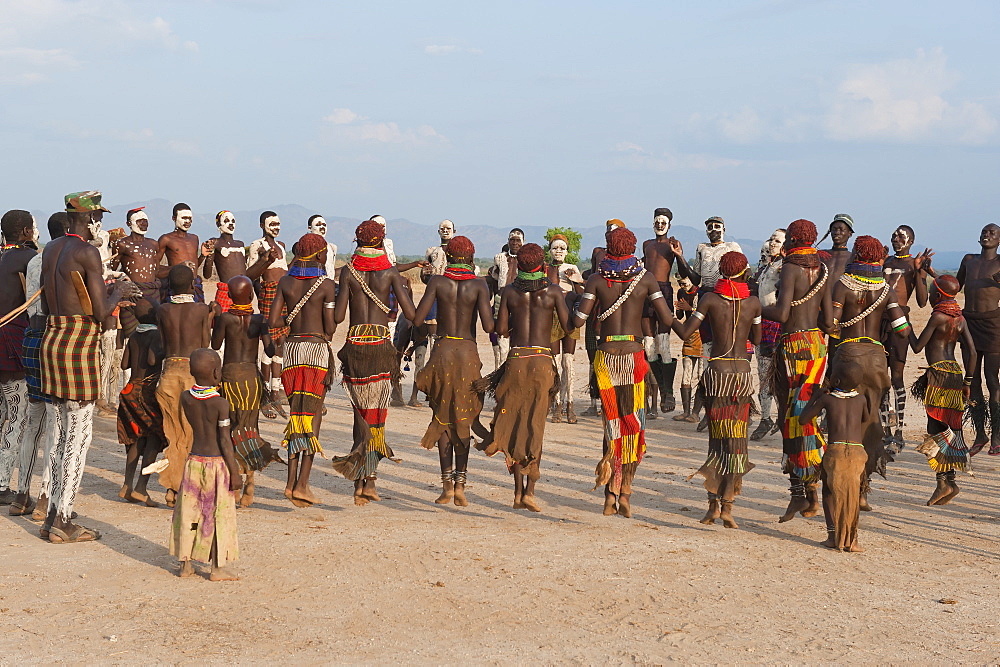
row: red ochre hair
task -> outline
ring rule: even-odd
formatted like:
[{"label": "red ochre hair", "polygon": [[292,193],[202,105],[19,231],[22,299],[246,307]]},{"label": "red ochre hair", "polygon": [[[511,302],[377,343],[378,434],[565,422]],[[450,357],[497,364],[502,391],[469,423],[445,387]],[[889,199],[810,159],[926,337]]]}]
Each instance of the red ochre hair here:
[{"label": "red ochre hair", "polygon": [[607,234],[607,250],[608,254],[619,257],[628,256],[634,254],[636,247],[636,238],[633,232],[624,227],[618,227]]},{"label": "red ochre hair", "polygon": [[805,247],[812,246],[816,241],[818,235],[816,226],[813,222],[803,219],[799,219],[792,222],[787,228],[787,237],[790,239],[792,247]]},{"label": "red ochre hair", "polygon": [[474,256],[475,252],[475,246],[467,236],[456,236],[451,239],[447,245],[446,251],[447,255],[454,257],[470,258]]},{"label": "red ochre hair", "polygon": [[529,243],[522,246],[517,255],[517,262],[519,271],[532,272],[540,270],[544,259],[544,250],[537,244]]},{"label": "red ochre hair", "polygon": [[313,233],[306,233],[297,242],[294,247],[295,256],[298,258],[309,259],[313,259],[316,254],[327,248],[326,240],[323,237]]},{"label": "red ochre hair", "polygon": [[875,263],[883,261],[887,257],[887,252],[883,244],[876,237],[864,235],[857,238],[854,244],[854,253],[856,261],[871,263]]},{"label": "red ochre hair", "polygon": [[372,219],[361,223],[356,229],[355,238],[362,246],[375,247],[381,245],[385,235],[385,230],[382,225]]},{"label": "red ochre hair", "polygon": [[731,251],[724,254],[721,259],[719,265],[720,271],[725,278],[733,278],[743,273],[748,268],[748,261],[746,257],[743,253],[735,251]]}]

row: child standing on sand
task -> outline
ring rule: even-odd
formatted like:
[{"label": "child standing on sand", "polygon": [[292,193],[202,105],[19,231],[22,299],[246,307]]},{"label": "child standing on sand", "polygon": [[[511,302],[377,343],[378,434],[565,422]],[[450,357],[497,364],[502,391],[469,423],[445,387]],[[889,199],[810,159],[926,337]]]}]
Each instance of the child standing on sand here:
[{"label": "child standing on sand", "polygon": [[851,361],[837,364],[831,370],[832,390],[819,391],[814,394],[800,416],[802,423],[815,419],[825,408],[829,427],[827,448],[822,460],[821,477],[823,485],[822,498],[828,536],[823,545],[833,549],[854,552],[863,552],[857,541],[860,506],[860,490],[868,457],[862,443],[866,421],[874,407],[868,404],[867,398],[856,390],[865,372],[858,364]]},{"label": "child standing on sand", "polygon": [[203,348],[194,351],[190,358],[190,368],[196,384],[181,396],[181,407],[193,430],[193,446],[185,464],[174,513],[170,541],[170,554],[178,557],[181,563],[179,577],[192,576],[195,572],[192,560],[213,564],[209,579],[213,581],[238,580],[236,576],[223,566],[238,559],[235,492],[240,489],[242,481],[236,460],[230,433],[230,411],[228,401],[218,393],[217,387],[221,381],[221,360],[214,350]]}]

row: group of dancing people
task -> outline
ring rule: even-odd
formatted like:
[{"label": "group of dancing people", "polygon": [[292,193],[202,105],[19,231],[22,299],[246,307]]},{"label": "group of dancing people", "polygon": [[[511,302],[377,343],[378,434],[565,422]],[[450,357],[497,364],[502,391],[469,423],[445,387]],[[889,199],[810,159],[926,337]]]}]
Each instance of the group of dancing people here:
[{"label": "group of dancing people", "polygon": [[[3,429],[0,451],[0,503],[41,523],[40,536],[56,544],[99,540],[99,532],[76,523],[73,509],[92,435],[94,410],[114,410],[108,400],[117,368],[129,374],[117,400],[118,437],[127,454],[122,499],[157,506],[146,486],[156,473],[174,512],[169,546],[188,577],[194,560],[212,563],[212,579],[232,578],[225,565],[238,557],[235,508],[253,503],[255,473],[274,461],[288,465],[285,497],[299,508],[317,503],[308,483],[314,457],[324,453],[319,433],[336,364],[331,340],[340,322],[350,321],[344,346],[335,354],[352,407],[353,443],[347,455],[331,457],[334,469],[353,482],[356,505],[378,501],[377,470],[383,459],[397,460],[384,434],[388,408],[399,396],[402,323],[428,352],[417,366],[414,391],[425,393],[433,414],[420,444],[439,451],[442,490],[435,502],[465,506],[470,449],[502,455],[514,482],[513,508],[541,511],[536,495],[547,420],[574,422],[572,356],[584,328],[590,362],[591,408],[604,422],[603,454],[595,472],[595,489],[604,486],[604,514],[630,517],[633,478],[646,450],[645,419],[676,410],[670,333],[683,339],[680,420],[697,422],[701,407],[709,434],[708,457],[699,470],[709,497],[704,523],[738,527],[731,508],[752,465],[747,442],[780,429],[791,498],[781,521],[825,513],[828,547],[858,552],[858,512],[868,508],[869,479],[901,450],[906,391],[902,378],[908,349],[926,352],[928,366],[914,390],[927,409],[927,434],[919,446],[938,478],[928,505],[946,504],[960,492],[954,477],[983,446],[1000,455],[1000,434],[988,424],[1000,418],[999,227],[989,224],[981,234],[982,253],[966,256],[957,277],[935,274],[929,250],[912,257],[913,230],[903,225],[892,234],[893,255],[873,236],[859,236],[848,249],[855,221],[841,213],[830,225],[833,248],[818,251],[816,225],[800,219],[771,235],[754,273],[737,243],[724,241],[725,221],[713,216],[691,262],[669,231],[673,215],[666,207],[654,210],[653,233],[636,257],[637,239],[620,219],[607,221],[606,246],[594,249],[588,271],[566,263],[570,240],[560,233],[548,239],[548,252],[514,228],[484,279],[479,277],[473,243],[446,220],[423,262],[398,263],[381,215],[359,224],[350,256],[339,270],[324,218],[314,215],[287,257],[275,212],[260,216],[261,238],[247,246],[234,238],[236,218],[227,210],[216,215],[219,237],[199,244],[189,205],[174,206],[174,230],[153,241],[145,237],[150,223],[142,208],[127,212],[128,233],[102,230],[101,192],[73,192],[48,222],[49,242],[38,252],[38,231],[31,213],[12,209],[0,221],[5,242],[0,267],[0,389]],[[495,370],[484,377],[475,338],[479,328],[494,342]],[[278,448],[261,438],[258,417],[288,419]],[[909,324],[910,298],[934,311],[919,337]],[[419,266],[426,288],[418,304],[402,271]],[[31,476],[39,450],[44,451],[40,498],[31,500]],[[968,406],[977,435],[971,448],[962,440],[962,420]],[[202,279],[218,279],[216,298],[205,304]],[[496,403],[489,425],[479,419],[488,393]],[[749,429],[755,394],[763,416],[752,436]],[[760,383],[755,392],[751,364],[756,356]],[[988,401],[976,381],[984,372],[989,390]],[[18,464],[18,490],[10,489],[15,459]],[[674,269],[680,280],[676,296],[670,281]],[[954,298],[965,288],[965,312]]]}]

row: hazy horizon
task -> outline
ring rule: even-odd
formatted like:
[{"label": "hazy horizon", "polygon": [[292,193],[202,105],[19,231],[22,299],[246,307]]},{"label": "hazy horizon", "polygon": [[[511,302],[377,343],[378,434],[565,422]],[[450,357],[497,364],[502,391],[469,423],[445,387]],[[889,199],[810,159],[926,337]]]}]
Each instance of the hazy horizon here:
[{"label": "hazy horizon", "polygon": [[219,208],[258,210],[288,201],[327,214],[363,219],[376,212],[430,226],[447,217],[459,224],[505,228],[529,225],[589,227],[616,216],[635,228],[648,226],[654,207],[671,207],[675,223],[697,228],[711,215],[724,217],[730,234],[759,240],[798,217],[813,220],[822,230],[839,211],[852,214],[858,229],[885,242],[901,222],[914,226],[919,243],[947,251],[975,250],[980,227],[996,219],[1000,196],[993,182],[1000,169],[1000,73],[992,39],[1000,8],[995,2],[883,3],[771,0],[707,3],[394,3],[344,5],[305,0],[155,0],[133,4],[121,0],[1,0],[0,88],[6,97],[0,129],[9,158],[2,168],[7,208],[55,211],[66,192],[100,188],[110,203],[168,197],[212,216]]}]

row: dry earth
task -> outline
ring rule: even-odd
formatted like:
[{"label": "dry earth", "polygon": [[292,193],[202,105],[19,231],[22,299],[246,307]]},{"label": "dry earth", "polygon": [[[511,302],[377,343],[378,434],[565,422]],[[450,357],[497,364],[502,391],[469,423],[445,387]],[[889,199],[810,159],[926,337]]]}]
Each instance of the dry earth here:
[{"label": "dry earth", "polygon": [[[977,455],[975,477],[961,476],[962,494],[947,507],[925,507],[935,477],[913,446],[919,436],[922,410],[910,402],[907,449],[890,468],[889,479],[874,482],[873,512],[861,516],[862,555],[833,552],[818,546],[825,535],[822,517],[776,523],[787,501],[786,481],[779,472],[780,438],[750,444],[754,463],[736,507],[740,531],[700,525],[706,495],[698,481],[686,479],[704,460],[707,438],[692,426],[661,418],[648,424],[649,453],[636,479],[634,519],[601,516],[601,493],[590,491],[600,450],[601,424],[597,418],[549,426],[539,492],[542,514],[511,510],[511,482],[501,461],[472,453],[468,508],[437,506],[438,457],[417,445],[430,416],[428,408],[391,409],[386,437],[404,462],[380,467],[383,502],[353,507],[350,482],[336,475],[324,459],[314,468],[313,485],[322,505],[296,510],[282,496],[284,468],[274,464],[259,476],[257,503],[239,512],[240,582],[212,583],[201,577],[181,581],[166,546],[171,511],[128,504],[116,498],[124,460],[111,419],[99,418],[77,507],[83,522],[105,533],[98,543],[58,546],[38,540],[37,525],[19,517],[0,519],[0,547],[5,553],[0,592],[0,652],[4,662],[175,663],[279,661],[373,663],[613,662],[996,662],[1000,656],[997,592],[1000,513],[996,506],[1000,460]],[[323,441],[328,454],[345,453],[350,447],[349,406],[341,386],[328,397]],[[282,424],[261,420],[264,437],[279,443]],[[492,354],[485,343],[480,347],[485,369],[492,369]],[[586,355],[577,353],[577,378],[585,378]],[[585,381],[580,382],[578,406],[584,403]]]}]

